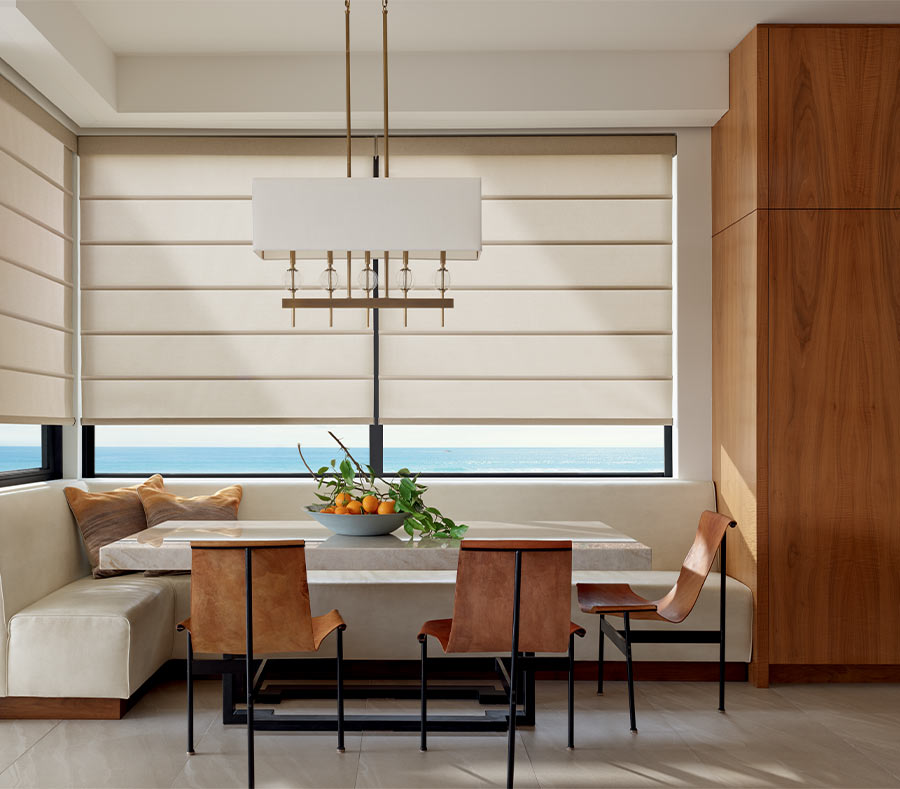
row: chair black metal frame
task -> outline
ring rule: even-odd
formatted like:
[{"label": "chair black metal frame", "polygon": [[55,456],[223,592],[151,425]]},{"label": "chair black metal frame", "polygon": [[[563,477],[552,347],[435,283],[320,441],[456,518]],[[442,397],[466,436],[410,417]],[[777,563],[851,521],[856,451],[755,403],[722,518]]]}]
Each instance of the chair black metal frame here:
[{"label": "chair black metal frame", "polygon": [[[531,655],[525,655],[519,651],[519,638],[522,556],[526,549],[515,549],[514,592],[512,632],[512,641],[510,655],[510,668],[507,676],[509,704],[508,724],[507,788],[512,789],[514,780],[515,739],[516,735],[518,680],[519,674],[522,670],[522,664],[530,659]],[[584,637],[585,633],[584,629],[569,634],[568,659],[568,714],[567,749],[574,750],[574,636]],[[420,751],[427,752],[427,635],[422,633],[418,637],[421,647],[421,706]],[[498,666],[503,670],[503,662],[498,660]],[[474,548],[468,550],[490,550]]]},{"label": "chair black metal frame", "polygon": [[[719,696],[718,711],[725,713],[725,656],[726,634],[726,550],[727,528],[719,544],[720,569],[719,630],[654,630],[648,629],[632,630],[629,611],[599,613],[601,629],[598,641],[598,676],[597,695],[603,695],[604,671],[604,636],[608,638],[625,657],[629,704],[630,726],[632,732],[637,732],[634,698],[634,683],[632,653],[632,645],[636,643],[664,643],[719,644]],[[623,630],[618,630],[605,619],[607,615],[622,615],[624,620]],[[729,527],[734,528],[737,522],[731,521]]]},{"label": "chair black metal frame", "polygon": [[[253,632],[252,573],[252,546],[245,546],[245,584],[246,652],[244,657],[246,689],[246,713],[248,764],[248,785],[251,789],[255,786],[254,702],[260,690],[264,677],[266,661],[262,660],[254,676]],[[343,652],[342,635],[347,625],[342,624],[337,627],[336,662],[337,740],[337,751],[341,753],[345,752],[344,729],[343,664]],[[193,669],[194,660],[191,633],[187,631],[187,755],[194,755],[194,741],[193,722],[194,718]],[[180,625],[176,628],[180,631],[187,629]]]}]

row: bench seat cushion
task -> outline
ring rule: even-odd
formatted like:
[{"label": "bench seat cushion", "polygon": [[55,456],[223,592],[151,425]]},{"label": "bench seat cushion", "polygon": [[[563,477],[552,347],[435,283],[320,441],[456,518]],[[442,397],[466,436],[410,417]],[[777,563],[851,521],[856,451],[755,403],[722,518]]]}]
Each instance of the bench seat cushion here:
[{"label": "bench seat cushion", "polygon": [[9,642],[8,684],[10,696],[129,698],[170,656],[173,648],[175,596],[172,586],[166,578],[149,578],[135,574],[105,579],[81,578],[60,588],[13,615],[8,624]]},{"label": "bench seat cushion", "polygon": [[[425,620],[452,617],[455,573],[451,571],[310,571],[308,575],[312,613],[319,614],[337,608],[348,626],[344,636],[344,658],[360,660],[419,659],[419,649],[416,636]],[[656,600],[670,589],[678,574],[674,571],[576,571],[573,575],[571,619],[587,629],[587,637],[576,640],[576,657],[580,660],[596,660],[600,617],[580,612],[575,587],[578,582],[631,584],[637,593]],[[728,661],[749,662],[752,643],[752,596],[748,587],[729,577],[727,585],[727,624],[726,657]],[[719,573],[711,573],[694,610],[684,623],[634,622],[634,628],[716,630],[719,622]],[[636,661],[718,661],[718,646],[714,644],[638,644],[632,649]],[[183,619],[188,615],[190,604],[190,576],[166,577],[176,590],[176,610]],[[334,639],[327,639],[316,656],[322,657],[334,655]],[[173,657],[184,657],[183,634],[178,634]],[[618,650],[609,645],[605,652],[608,660],[623,659]],[[431,654],[441,654],[435,642]],[[610,620],[621,627],[621,619]]]}]

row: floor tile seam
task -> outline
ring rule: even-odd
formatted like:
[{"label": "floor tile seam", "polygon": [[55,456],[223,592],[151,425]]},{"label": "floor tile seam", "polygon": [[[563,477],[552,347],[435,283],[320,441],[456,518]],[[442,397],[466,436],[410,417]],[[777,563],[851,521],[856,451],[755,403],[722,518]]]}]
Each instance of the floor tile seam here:
[{"label": "floor tile seam", "polygon": [[60,724],[62,720],[56,720],[52,726],[41,736],[29,746],[10,763],[0,771],[0,776],[15,767],[17,762],[22,759],[36,746],[54,731]]},{"label": "floor tile seam", "polygon": [[357,755],[356,775],[354,781],[354,789],[358,789],[360,778],[360,770],[362,755],[363,754],[365,738],[370,735],[364,730],[360,731],[359,749]]},{"label": "floor tile seam", "polygon": [[884,764],[859,748],[853,741],[848,739],[839,732],[821,724],[829,731],[841,740],[864,759],[868,761],[873,765],[891,776],[900,783],[900,770],[896,770]]}]

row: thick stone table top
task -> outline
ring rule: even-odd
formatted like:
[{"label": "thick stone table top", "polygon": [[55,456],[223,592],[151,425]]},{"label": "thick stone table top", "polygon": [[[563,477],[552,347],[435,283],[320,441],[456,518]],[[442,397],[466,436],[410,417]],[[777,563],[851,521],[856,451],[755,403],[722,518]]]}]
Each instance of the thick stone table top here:
[{"label": "thick stone table top", "polygon": [[[100,548],[100,568],[105,569],[132,570],[191,570],[190,543],[208,540],[259,540],[302,539],[306,541],[308,570],[456,570],[459,541],[408,537],[404,532],[374,537],[351,537],[334,534],[321,525],[307,521],[169,521]],[[511,539],[564,539],[573,541],[573,570],[651,570],[651,549],[599,521],[533,521],[512,523],[494,522],[470,522],[466,538]]]}]

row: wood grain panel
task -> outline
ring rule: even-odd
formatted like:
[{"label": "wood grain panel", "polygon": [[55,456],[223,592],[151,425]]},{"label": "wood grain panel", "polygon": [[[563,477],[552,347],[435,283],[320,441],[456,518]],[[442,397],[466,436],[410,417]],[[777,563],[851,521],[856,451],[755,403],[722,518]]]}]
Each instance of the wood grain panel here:
[{"label": "wood grain panel", "polygon": [[127,699],[87,698],[12,697],[2,697],[0,701],[0,719],[13,720],[119,720],[126,714]]},{"label": "wood grain panel", "polygon": [[821,27],[773,27],[770,31],[771,80],[769,92],[770,132],[770,206],[776,208],[900,208],[900,27],[825,26]]},{"label": "wood grain panel", "polygon": [[711,138],[712,160],[712,222],[714,235],[756,209],[767,205],[767,93],[768,27],[758,27],[753,29],[730,54],[729,69],[730,108],[712,129]]},{"label": "wood grain panel", "polygon": [[767,212],[754,211],[713,237],[713,478],[716,484],[718,511],[730,515],[738,522],[736,539],[729,539],[728,574],[749,586],[754,596],[753,669],[759,678],[765,676],[768,657],[767,512],[765,484],[760,485],[760,467],[766,465],[765,446],[759,447],[760,435],[766,436],[765,413],[767,382],[765,332],[768,318],[765,299],[758,296],[766,281]]},{"label": "wood grain panel", "polygon": [[900,211],[772,211],[770,234],[770,319],[771,389],[769,437],[770,471],[772,664],[876,664],[900,662],[900,528],[900,398],[900,270],[895,261],[900,242]]}]

